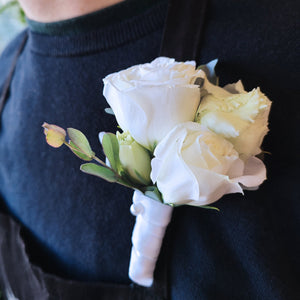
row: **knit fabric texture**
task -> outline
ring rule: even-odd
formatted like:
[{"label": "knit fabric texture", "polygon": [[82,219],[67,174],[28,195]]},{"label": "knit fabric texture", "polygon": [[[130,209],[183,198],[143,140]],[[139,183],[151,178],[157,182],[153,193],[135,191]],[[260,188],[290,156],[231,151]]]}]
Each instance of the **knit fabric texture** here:
[{"label": "knit fabric texture", "polygon": [[[62,26],[58,32],[28,29],[29,38],[18,61],[11,85],[9,98],[1,117],[0,140],[0,197],[5,210],[23,226],[22,234],[30,260],[46,272],[69,279],[93,282],[99,281],[129,284],[128,271],[134,218],[129,211],[133,191],[79,172],[81,161],[65,147],[53,149],[46,144],[41,126],[44,121],[66,128],[71,127],[79,129],[86,135],[97,155],[104,158],[97,136],[100,131],[116,132],[117,126],[114,117],[103,112],[108,105],[102,95],[102,78],[109,74],[137,64],[149,62],[158,56],[166,13],[167,2],[156,1],[134,15],[84,30],[71,32]],[[242,79],[247,91],[258,86],[273,102],[270,118],[270,130],[262,147],[273,154],[264,156],[269,178],[257,191],[245,191],[245,195],[232,194],[224,196],[216,205],[220,212],[185,206],[176,208],[164,240],[156,278],[161,269],[167,270],[169,295],[171,299],[300,299],[298,286],[299,264],[299,152],[298,128],[300,123],[299,103],[299,86],[295,83],[299,77],[299,39],[298,34],[299,4],[295,1],[240,0],[236,1],[209,1],[198,65],[218,58],[217,74],[222,85]],[[0,92],[3,87],[15,52],[22,39],[23,32],[5,50],[0,60]],[[187,15],[177,20],[182,23]]]}]

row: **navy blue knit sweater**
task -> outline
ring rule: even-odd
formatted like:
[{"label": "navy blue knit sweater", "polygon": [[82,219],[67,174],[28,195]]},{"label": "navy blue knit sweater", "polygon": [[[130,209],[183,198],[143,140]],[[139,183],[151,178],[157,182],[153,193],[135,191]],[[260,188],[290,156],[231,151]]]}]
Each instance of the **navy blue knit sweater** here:
[{"label": "navy blue knit sweater", "polygon": [[[102,78],[111,73],[139,63],[149,62],[158,56],[167,6],[165,2],[150,1],[147,8],[127,9],[136,2],[129,1],[95,15],[63,23],[44,26],[32,22],[28,40],[18,61],[11,85],[9,98],[1,117],[0,140],[0,196],[5,210],[23,225],[23,235],[30,260],[45,271],[65,278],[90,281],[130,283],[127,275],[131,244],[130,240],[134,219],[129,213],[132,191],[79,172],[80,161],[66,148],[52,149],[45,142],[41,126],[44,121],[64,127],[78,128],[86,134],[94,151],[101,156],[101,149],[97,137],[99,131],[117,131],[114,118],[103,111],[108,106],[102,94]],[[218,73],[222,85],[242,79],[247,90],[260,86],[262,90],[273,102],[270,120],[270,130],[263,147],[273,155],[265,157],[269,178],[256,192],[247,192],[243,195],[227,195],[216,204],[222,212],[209,211],[191,207],[176,208],[166,235],[159,264],[168,273],[168,288],[172,299],[299,299],[297,276],[299,272],[299,194],[299,155],[298,128],[300,120],[298,98],[300,88],[296,85],[299,63],[299,41],[297,33],[298,7],[295,1],[241,0],[240,1],[210,1],[207,14],[202,47],[199,54],[202,64],[219,57]],[[3,86],[16,51],[25,33],[21,33],[5,50],[0,61],[0,92]],[[102,23],[103,13],[111,16]]]}]

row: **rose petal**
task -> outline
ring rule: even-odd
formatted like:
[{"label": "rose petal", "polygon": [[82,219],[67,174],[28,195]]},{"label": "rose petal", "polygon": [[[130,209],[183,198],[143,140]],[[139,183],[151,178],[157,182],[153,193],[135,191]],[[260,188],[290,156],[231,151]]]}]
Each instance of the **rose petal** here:
[{"label": "rose petal", "polygon": [[248,159],[245,165],[244,173],[243,176],[237,177],[233,179],[234,182],[238,182],[242,184],[245,187],[255,188],[259,186],[267,177],[266,176],[266,168],[263,162],[259,159],[253,156]]}]

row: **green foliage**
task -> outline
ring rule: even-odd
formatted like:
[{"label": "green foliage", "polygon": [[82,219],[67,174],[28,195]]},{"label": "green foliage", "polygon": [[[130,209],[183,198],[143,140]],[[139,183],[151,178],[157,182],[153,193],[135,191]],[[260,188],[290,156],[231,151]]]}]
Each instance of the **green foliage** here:
[{"label": "green foliage", "polygon": [[132,188],[138,188],[139,190],[139,186],[135,183],[133,182],[131,177],[130,176],[126,171],[127,170],[121,170],[119,173],[120,178],[118,179],[118,183],[119,183],[125,186]]},{"label": "green foliage", "polygon": [[21,7],[19,7],[19,19],[21,23],[25,24],[26,22],[26,17],[25,13]]},{"label": "green foliage", "polygon": [[[92,150],[88,141],[84,134],[80,131],[76,129],[72,128],[68,128],[67,130],[69,137],[71,141],[77,148],[78,149],[74,149],[78,152],[79,151],[86,156],[90,158],[90,160],[94,158],[95,154]],[[70,147],[70,149],[77,155],[79,155],[74,152]]]},{"label": "green foliage", "polygon": [[216,59],[204,65],[200,65],[197,69],[203,70],[204,71],[206,75],[208,80],[212,83],[216,85],[220,84],[219,83],[219,79],[216,75],[215,71],[215,67],[218,61],[218,59]]},{"label": "green foliage", "polygon": [[26,18],[25,14],[18,1],[14,0],[12,1],[10,1],[0,7],[0,14],[9,9],[13,7],[17,7],[18,11],[19,19],[20,22],[24,24],[26,23]]},{"label": "green foliage", "polygon": [[105,154],[110,163],[111,166],[115,171],[120,172],[122,168],[119,156],[119,143],[115,134],[110,133],[106,133],[103,137],[102,142],[102,146]]},{"label": "green foliage", "polygon": [[90,161],[94,158],[90,158],[92,157],[86,155],[80,151],[80,149],[70,140],[67,146],[68,146],[71,151],[77,156],[81,159],[86,161]]},{"label": "green foliage", "polygon": [[18,1],[10,1],[0,7],[0,14],[4,12],[6,10],[16,5],[19,5]]},{"label": "green foliage", "polygon": [[213,210],[219,211],[221,210],[216,207],[210,206],[203,205],[205,206],[198,206],[201,208]]},{"label": "green foliage", "polygon": [[[137,189],[144,193],[148,197],[163,203],[163,197],[156,185],[151,186],[147,186],[148,182],[135,170],[135,173],[140,183],[135,182],[125,169],[124,170],[121,164],[119,154],[120,146],[116,135],[111,133],[107,133],[103,135],[102,142],[103,150],[110,164],[110,167],[94,155],[96,154],[92,150],[88,141],[84,134],[79,130],[72,128],[68,128],[67,131],[70,139],[68,143],[64,142],[65,145],[76,155],[81,159],[87,161],[95,160],[98,164],[92,163],[85,163],[80,166],[80,170],[85,173],[101,178],[112,183],[117,183],[130,188]],[[199,206],[202,208],[220,211],[217,207],[203,205],[205,206]],[[169,204],[174,207],[178,205],[175,204]],[[1,297],[1,290],[0,293],[0,300],[2,300]],[[55,124],[50,126],[56,126]]]},{"label": "green foliage", "polygon": [[[70,139],[68,142],[64,141],[63,144],[67,146],[73,153],[81,159],[85,161],[90,161],[94,160],[99,164],[91,163],[87,163],[80,166],[80,170],[85,173],[95,176],[99,177],[109,182],[115,182],[127,187],[135,189],[135,188],[139,189],[141,185],[132,181],[129,175],[122,167],[119,156],[119,143],[115,134],[110,133],[106,133],[103,137],[102,142],[104,152],[106,156],[110,163],[110,166],[98,158],[92,150],[88,141],[84,134],[80,131],[76,129],[72,128],[68,128],[67,131]],[[60,133],[62,132],[58,129],[64,130],[56,125],[44,123],[48,126],[43,126],[44,128],[46,127],[48,131],[46,133],[51,130]]]},{"label": "green foliage", "polygon": [[134,183],[132,183],[129,179],[128,181],[125,177],[121,176],[120,177],[119,179],[118,177],[117,183],[124,186],[128,188],[135,189],[140,189],[134,185],[136,184]]},{"label": "green foliage", "polygon": [[162,196],[160,192],[156,186],[149,186],[145,189],[144,193],[146,196],[153,199],[163,203],[163,201]]},{"label": "green foliage", "polygon": [[117,177],[114,171],[108,168],[92,163],[87,163],[80,166],[80,170],[85,173],[99,177],[109,182],[117,182]]},{"label": "green foliage", "polygon": [[135,173],[137,177],[139,182],[142,184],[147,186],[149,183],[149,181],[144,178],[137,170],[134,170]]},{"label": "green foliage", "polygon": [[110,108],[105,108],[105,112],[108,114],[115,115],[112,109],[109,107]]}]

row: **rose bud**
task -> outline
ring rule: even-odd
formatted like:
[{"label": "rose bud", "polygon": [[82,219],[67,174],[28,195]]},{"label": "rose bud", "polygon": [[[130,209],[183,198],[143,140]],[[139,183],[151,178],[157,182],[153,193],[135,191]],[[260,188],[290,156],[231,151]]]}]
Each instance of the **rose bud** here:
[{"label": "rose bud", "polygon": [[130,176],[134,181],[146,185],[150,184],[151,160],[150,155],[147,149],[146,149],[135,141],[131,135],[127,132],[122,133],[118,132],[116,134],[119,144],[119,155],[120,161],[123,167]]},{"label": "rose bud", "polygon": [[41,126],[44,128],[44,135],[45,133],[47,143],[51,146],[55,148],[57,148],[59,147],[65,142],[66,132],[64,129],[58,126],[44,122],[45,123]]}]

